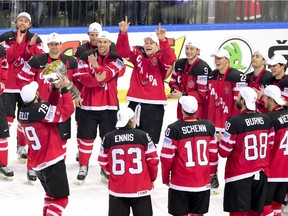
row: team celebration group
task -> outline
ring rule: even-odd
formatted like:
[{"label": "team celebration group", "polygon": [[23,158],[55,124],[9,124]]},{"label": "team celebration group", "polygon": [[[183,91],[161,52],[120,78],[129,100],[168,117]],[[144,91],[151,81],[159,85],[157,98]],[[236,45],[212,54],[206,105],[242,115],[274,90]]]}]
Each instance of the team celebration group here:
[{"label": "team celebration group", "polygon": [[[79,46],[72,57],[60,52],[62,43],[60,35],[54,32],[48,35],[47,42],[49,52],[45,54],[41,39],[38,35],[30,32],[31,24],[31,16],[26,12],[20,12],[15,22],[17,31],[9,31],[0,35],[0,122],[0,173],[4,179],[11,180],[15,173],[8,168],[8,145],[9,129],[16,117],[17,121],[17,153],[20,159],[27,162],[27,179],[34,182],[38,178],[45,192],[43,211],[43,216],[52,216],[61,215],[68,203],[69,187],[65,162],[67,141],[71,136],[71,115],[75,112],[78,152],[76,159],[79,163],[78,181],[84,181],[87,175],[94,142],[98,134],[102,141],[98,157],[102,179],[108,183],[109,199],[108,216],[129,216],[131,209],[134,216],[153,216],[152,204],[150,195],[158,174],[158,167],[161,166],[162,183],[168,185],[168,213],[175,216],[201,216],[208,212],[211,192],[216,193],[219,186],[217,173],[219,156],[227,158],[225,167],[224,210],[232,216],[280,216],[282,205],[288,192],[288,112],[287,108],[288,94],[288,77],[285,73],[287,61],[283,55],[276,54],[270,59],[262,49],[255,50],[251,59],[252,72],[246,75],[229,65],[230,55],[227,50],[221,49],[211,54],[214,60],[216,70],[212,70],[208,64],[200,58],[200,45],[193,40],[186,39],[185,50],[185,58],[177,59],[166,37],[166,30],[159,25],[155,32],[146,36],[141,47],[129,45],[128,34],[129,23],[127,17],[119,25],[119,32],[116,44],[111,41],[110,33],[102,30],[100,23],[94,22],[88,28],[89,41]],[[127,94],[128,106],[120,109],[117,92],[117,81],[126,71],[126,60],[134,65]],[[177,114],[177,121],[168,125],[164,133],[163,144],[159,142],[167,98],[178,99]],[[169,84],[170,94],[165,93],[164,81],[167,71],[173,69]],[[156,148],[160,150],[158,155]]]}]

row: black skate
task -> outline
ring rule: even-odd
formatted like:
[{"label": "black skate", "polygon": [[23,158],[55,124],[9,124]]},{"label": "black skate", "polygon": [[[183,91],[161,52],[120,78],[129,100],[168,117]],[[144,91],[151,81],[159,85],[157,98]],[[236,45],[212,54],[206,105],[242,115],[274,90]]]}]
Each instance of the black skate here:
[{"label": "black skate", "polygon": [[78,180],[82,182],[81,183],[84,181],[88,173],[88,166],[80,166],[79,171],[77,177]]},{"label": "black skate", "polygon": [[11,181],[13,180],[14,172],[10,170],[7,166],[0,165],[0,176],[5,180]]},{"label": "black skate", "polygon": [[36,181],[37,179],[37,178],[36,174],[34,170],[29,170],[28,168],[27,173],[27,177],[28,181]]}]

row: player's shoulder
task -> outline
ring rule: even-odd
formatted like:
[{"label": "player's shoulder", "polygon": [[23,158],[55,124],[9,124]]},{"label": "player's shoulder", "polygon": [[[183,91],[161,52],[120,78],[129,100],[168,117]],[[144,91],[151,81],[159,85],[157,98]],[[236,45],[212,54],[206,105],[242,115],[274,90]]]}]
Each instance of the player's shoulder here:
[{"label": "player's shoulder", "polygon": [[37,69],[41,69],[42,68],[43,70],[48,62],[48,54],[46,53],[42,54],[37,54],[32,57],[28,62],[28,64],[32,67]]},{"label": "player's shoulder", "polygon": [[8,43],[10,41],[16,41],[15,34],[13,31],[9,31],[2,33],[0,36],[0,42],[4,41]]},{"label": "player's shoulder", "polygon": [[115,51],[110,51],[109,55],[109,59],[119,59],[123,60],[121,56]]},{"label": "player's shoulder", "polygon": [[228,70],[227,78],[225,78],[229,81],[233,81],[238,82],[236,81],[241,81],[245,82],[246,81],[246,77],[244,73],[234,68],[230,68],[229,72]]},{"label": "player's shoulder", "polygon": [[78,67],[78,63],[74,56],[70,56],[63,54],[61,54],[61,61],[65,63],[67,67],[67,62],[69,67],[69,69],[74,69]]},{"label": "player's shoulder", "polygon": [[[36,33],[33,33],[29,31],[27,33],[26,39],[27,37],[27,41],[30,41],[34,35]],[[40,37],[38,36],[36,40],[37,45],[38,43],[42,43],[42,41]]]},{"label": "player's shoulder", "polygon": [[88,50],[90,50],[90,45],[88,41],[87,43],[80,45],[77,49],[74,55],[75,57],[80,58],[83,53]]},{"label": "player's shoulder", "polygon": [[187,60],[187,58],[182,58],[178,59],[175,63],[175,68],[177,69],[181,69],[181,70],[185,67]]}]

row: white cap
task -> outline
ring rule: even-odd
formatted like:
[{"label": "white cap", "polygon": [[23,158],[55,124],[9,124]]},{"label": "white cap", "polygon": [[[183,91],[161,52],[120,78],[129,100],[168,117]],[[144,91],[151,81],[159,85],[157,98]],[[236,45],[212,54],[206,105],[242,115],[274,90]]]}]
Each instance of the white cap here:
[{"label": "white cap", "polygon": [[268,53],[263,51],[264,50],[259,50],[259,49],[255,51],[254,54],[257,53],[258,53],[262,56],[264,60],[268,60],[269,59],[266,53]]},{"label": "white cap", "polygon": [[271,66],[278,64],[285,64],[286,66],[287,62],[287,61],[284,56],[279,54],[275,54],[272,58],[268,60],[266,64],[269,65],[273,65]]},{"label": "white cap", "polygon": [[181,104],[184,111],[188,113],[195,113],[198,109],[198,102],[194,96],[181,96],[179,99],[179,103]]},{"label": "white cap", "polygon": [[29,13],[25,12],[23,12],[19,13],[19,14],[16,19],[16,20],[20,17],[26,17],[31,23],[31,17]]},{"label": "white cap", "polygon": [[102,31],[102,27],[99,23],[95,22],[89,25],[88,33],[93,32],[94,32],[98,33]]},{"label": "white cap", "polygon": [[158,37],[157,37],[156,33],[152,34],[151,34],[147,36],[145,36],[144,41],[144,43],[147,39],[151,39],[153,42],[158,43],[159,41]]},{"label": "white cap", "polygon": [[211,57],[215,57],[215,56],[219,58],[226,57],[224,58],[230,59],[230,55],[228,51],[224,49],[221,49],[211,55]]},{"label": "white cap", "polygon": [[282,106],[286,104],[286,103],[283,99],[281,93],[281,91],[279,87],[275,85],[268,85],[264,90],[264,95],[265,95],[273,99],[274,99],[274,100],[277,104]]},{"label": "white cap", "polygon": [[194,42],[190,41],[187,41],[185,44],[185,46],[190,46],[194,47],[198,49],[200,49],[200,47],[199,43]]},{"label": "white cap", "polygon": [[240,89],[240,94],[245,101],[245,102],[247,109],[254,111],[256,110],[257,93],[256,92],[253,88],[246,86],[248,87],[244,87]]},{"label": "white cap", "polygon": [[47,43],[55,42],[56,43],[61,43],[61,38],[59,34],[55,32],[54,32],[50,34],[49,34],[47,39]]},{"label": "white cap", "polygon": [[24,86],[23,87],[20,92],[21,97],[24,103],[29,103],[34,100],[37,91],[39,86],[37,82],[36,81],[32,81],[31,83]]},{"label": "white cap", "polygon": [[125,127],[131,118],[135,115],[134,111],[131,108],[127,107],[123,107],[125,108],[121,108],[117,113],[117,120],[116,127],[118,128]]},{"label": "white cap", "polygon": [[98,39],[104,39],[111,40],[110,35],[111,34],[107,31],[101,31],[98,35]]}]

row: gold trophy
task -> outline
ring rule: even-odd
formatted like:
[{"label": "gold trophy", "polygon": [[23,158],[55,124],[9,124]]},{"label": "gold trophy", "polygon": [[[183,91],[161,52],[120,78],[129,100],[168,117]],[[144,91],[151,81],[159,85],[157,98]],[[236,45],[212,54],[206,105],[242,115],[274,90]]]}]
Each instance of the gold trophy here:
[{"label": "gold trophy", "polygon": [[[42,72],[42,74],[44,79],[51,83],[57,83],[61,81],[65,78],[67,77],[67,69],[65,64],[60,60],[56,60],[49,64],[48,63]],[[73,100],[79,97],[80,97],[80,93],[76,86],[71,82],[70,81],[70,85],[67,88],[72,96]]]}]

